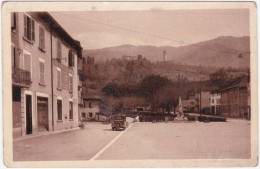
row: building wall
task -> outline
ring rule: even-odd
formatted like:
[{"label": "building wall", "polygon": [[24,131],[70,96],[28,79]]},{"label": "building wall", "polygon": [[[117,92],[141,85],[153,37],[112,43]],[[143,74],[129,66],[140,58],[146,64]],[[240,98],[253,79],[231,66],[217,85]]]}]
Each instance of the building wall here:
[{"label": "building wall", "polygon": [[220,103],[221,95],[218,93],[212,93],[210,97],[210,104],[211,110],[211,114],[219,115],[220,113]]},{"label": "building wall", "polygon": [[[53,57],[57,59],[57,41],[61,41],[62,56],[61,63],[55,60],[54,63],[53,70],[54,102],[54,115],[55,127],[54,127],[56,130],[65,129],[76,127],[78,126],[78,86],[77,57],[74,57],[74,67],[69,67],[68,62],[68,55],[69,51],[71,48],[69,46],[54,35],[52,38],[53,50]],[[57,99],[62,99],[62,121],[58,120],[57,103]],[[69,102],[72,101],[73,103],[73,120],[69,119]],[[61,69],[61,90],[58,90],[58,82],[57,69]],[[72,93],[70,93],[69,88],[69,75],[73,75],[73,89]]]},{"label": "building wall", "polygon": [[[85,99],[84,104],[84,106],[81,111],[81,117],[83,112],[84,113],[86,114],[86,118],[85,120],[94,120],[97,112],[98,113],[100,112],[100,108],[99,101],[93,101],[95,100],[86,101]],[[90,108],[89,103],[91,103],[91,107]],[[92,113],[92,116],[90,116],[90,113]],[[81,119],[83,120],[85,119]]]},{"label": "building wall", "polygon": [[[54,112],[54,128],[52,128],[52,104],[51,100],[52,96],[51,89],[51,48],[52,48],[54,59],[56,56],[57,50],[56,43],[57,39],[60,39],[56,36],[51,34],[48,26],[43,22],[39,19],[35,13],[25,13],[35,21],[35,41],[33,42],[27,41],[24,37],[24,13],[17,13],[17,28],[19,28],[15,34],[16,35],[12,35],[12,41],[13,45],[21,47],[21,52],[19,66],[20,68],[24,69],[26,64],[24,58],[25,54],[30,55],[31,63],[31,76],[32,84],[27,88],[22,88],[21,91],[20,112],[21,110],[21,131],[22,135],[26,135],[26,124],[25,101],[25,95],[32,95],[32,130],[33,134],[38,132],[38,126],[37,97],[43,97],[48,98],[48,127],[49,131],[62,129],[66,129],[78,126],[78,85],[77,62],[77,57],[75,54],[74,61],[74,68],[68,68],[68,59],[62,61],[62,75],[66,77],[68,72],[72,74],[73,80],[73,93],[71,94],[68,89],[69,82],[68,78],[64,78],[62,83],[64,87],[61,91],[57,91],[56,78],[57,77],[56,70],[57,65],[53,65],[54,99],[54,103],[53,108]],[[57,121],[57,109],[56,98],[58,97],[63,99],[63,121]],[[45,50],[43,51],[39,49],[39,29],[40,25],[44,30],[45,34]],[[68,58],[68,54],[70,47],[69,45],[62,41],[62,56]],[[44,84],[40,84],[40,61],[44,63]],[[69,101],[73,101],[73,120],[69,120]],[[53,42],[51,47],[51,36]],[[15,104],[16,107],[19,104]]]},{"label": "building wall", "polygon": [[226,117],[239,118],[248,118],[250,112],[248,102],[248,93],[247,88],[243,87],[244,88],[233,88],[222,92],[221,95],[221,111]]},{"label": "building wall", "polygon": [[[19,43],[21,50],[22,48],[22,53],[20,59],[20,64],[21,68],[25,68],[25,54],[29,54],[31,57],[31,78],[32,82],[29,88],[23,89],[22,98],[27,94],[32,95],[32,117],[33,129],[33,133],[37,132],[38,128],[37,109],[37,96],[43,96],[48,98],[48,116],[50,122],[51,120],[51,99],[50,101],[51,95],[51,71],[50,66],[51,68],[50,47],[50,43],[48,43],[48,39],[50,39],[49,31],[45,31],[45,52],[39,51],[39,26],[42,26],[46,30],[46,27],[34,17],[29,14],[26,15],[30,16],[35,22],[35,42],[31,43],[25,40],[23,31],[24,25],[24,13],[18,13],[17,18],[18,18],[17,22],[19,29]],[[39,74],[40,72],[40,61],[44,61],[44,77],[45,81],[44,85],[40,84]],[[23,127],[23,135],[25,135],[26,121],[24,99],[23,98],[22,105],[21,111],[24,123],[22,123]],[[49,123],[49,128],[51,131],[51,123]]]}]

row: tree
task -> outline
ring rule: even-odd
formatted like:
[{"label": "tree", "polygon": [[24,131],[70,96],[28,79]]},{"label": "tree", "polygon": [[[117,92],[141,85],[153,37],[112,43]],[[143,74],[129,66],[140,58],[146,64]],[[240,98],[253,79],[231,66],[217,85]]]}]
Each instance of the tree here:
[{"label": "tree", "polygon": [[121,96],[121,91],[119,85],[115,83],[111,82],[112,83],[108,83],[105,87],[103,87],[102,91],[105,95],[110,96],[118,97]]},{"label": "tree", "polygon": [[151,104],[152,108],[152,110],[154,110],[158,107],[157,103],[158,104],[156,93],[161,89],[164,87],[168,86],[173,83],[167,78],[159,75],[149,75],[151,76],[146,76],[141,82],[139,86],[139,95],[140,95],[146,98],[146,102],[147,101]]},{"label": "tree", "polygon": [[173,85],[166,86],[157,91],[156,96],[155,94],[157,108],[162,108],[164,112],[170,113],[172,110],[175,114],[175,110],[178,104],[178,101],[179,97],[183,97],[184,94],[180,87],[177,86],[177,85],[171,84]]},{"label": "tree", "polygon": [[211,85],[216,86],[214,87],[220,88],[224,86],[230,79],[231,81],[231,76],[223,69],[221,69],[211,74],[210,75],[210,81]]},{"label": "tree", "polygon": [[171,84],[172,83],[168,78],[160,76],[161,75],[151,75],[147,76],[142,80],[140,84],[139,89],[140,94],[148,98],[151,97],[153,97],[157,91],[161,88]]}]

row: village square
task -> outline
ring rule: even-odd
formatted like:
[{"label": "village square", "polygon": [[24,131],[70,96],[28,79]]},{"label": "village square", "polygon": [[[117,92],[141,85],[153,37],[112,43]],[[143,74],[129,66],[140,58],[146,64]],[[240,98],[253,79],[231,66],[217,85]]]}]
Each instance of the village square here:
[{"label": "village square", "polygon": [[[158,35],[158,31],[167,34],[169,21],[162,30],[163,19],[155,19],[146,23],[147,16],[170,19],[169,16],[179,16],[179,12],[166,14],[162,13],[122,13],[122,17],[129,17],[129,28],[112,24],[119,23],[121,15],[113,13],[98,13],[94,15],[112,20],[105,24],[106,20],[82,19],[95,14],[80,12],[73,19],[73,13],[45,12],[11,12],[11,45],[12,71],[12,107],[13,161],[52,161],[75,160],[120,160],[153,159],[245,159],[251,158],[251,116],[250,37],[247,30],[248,10],[234,10],[231,16],[227,11],[220,11],[221,18],[226,18],[227,22],[240,28],[245,27],[241,34],[234,34],[205,39],[200,39],[196,42],[190,41],[190,43],[178,42],[175,48],[167,44],[175,40]],[[208,11],[208,19],[205,25],[209,33],[216,31],[211,25],[210,16],[218,19],[217,10],[213,15]],[[88,37],[83,40],[76,33],[84,29],[93,33],[93,37]],[[131,38],[136,36],[146,42],[154,42],[154,45],[139,45],[137,40],[135,45]],[[118,38],[122,44],[112,46],[117,32],[126,32],[124,36]],[[195,11],[194,16],[203,14],[203,11]],[[186,24],[182,19],[175,22],[180,24]],[[135,25],[137,31],[130,28],[130,24]],[[240,20],[233,23],[227,19],[234,20]],[[157,34],[149,32],[158,30]],[[91,24],[84,27],[85,22]],[[72,20],[78,27],[71,24]],[[195,36],[195,32],[188,36]],[[101,45],[94,46],[94,42]],[[107,47],[105,43],[112,44]],[[126,20],[121,22],[127,24]]]}]

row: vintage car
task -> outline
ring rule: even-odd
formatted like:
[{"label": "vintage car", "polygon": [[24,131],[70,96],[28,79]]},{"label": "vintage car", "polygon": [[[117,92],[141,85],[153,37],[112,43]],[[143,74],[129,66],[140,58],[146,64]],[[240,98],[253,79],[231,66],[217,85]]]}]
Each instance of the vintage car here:
[{"label": "vintage car", "polygon": [[123,130],[127,127],[126,116],[127,115],[121,114],[115,114],[111,116],[111,126],[113,131],[116,130],[118,130],[123,129]]}]

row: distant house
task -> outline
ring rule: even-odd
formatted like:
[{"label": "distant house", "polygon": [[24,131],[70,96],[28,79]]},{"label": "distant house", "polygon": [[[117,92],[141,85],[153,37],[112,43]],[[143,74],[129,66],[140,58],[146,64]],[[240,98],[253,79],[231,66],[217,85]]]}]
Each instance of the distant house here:
[{"label": "distant house", "polygon": [[221,96],[220,94],[216,92],[212,92],[210,96],[210,110],[211,114],[218,115],[220,114],[220,108],[221,104],[220,102]]},{"label": "distant house", "polygon": [[243,76],[238,78],[237,78],[225,87],[219,90],[219,92],[221,95],[220,104],[221,102],[221,111],[224,116],[228,117],[237,118],[241,118],[250,119],[250,88],[249,77],[247,76]]},{"label": "distant house", "polygon": [[87,97],[83,99],[83,105],[84,105],[82,110],[81,111],[81,121],[87,121],[96,120],[96,115],[99,114],[100,114],[101,104],[102,100],[101,97],[97,96],[90,96],[92,97]]}]

